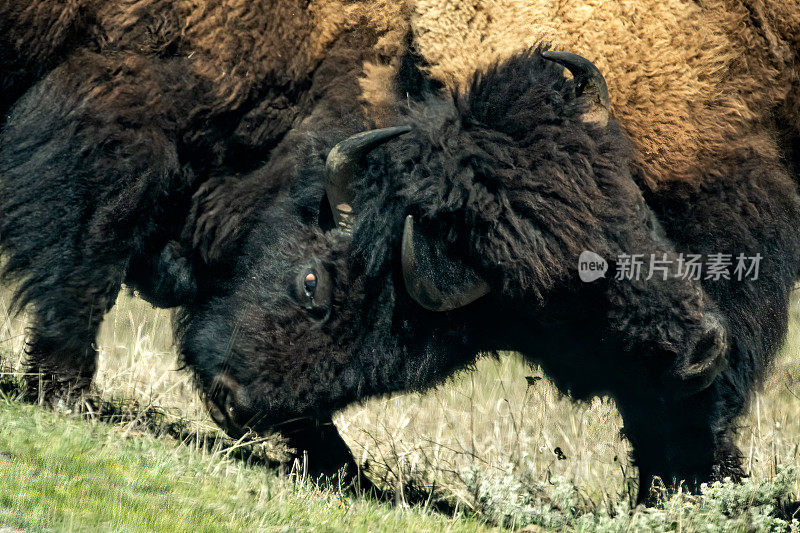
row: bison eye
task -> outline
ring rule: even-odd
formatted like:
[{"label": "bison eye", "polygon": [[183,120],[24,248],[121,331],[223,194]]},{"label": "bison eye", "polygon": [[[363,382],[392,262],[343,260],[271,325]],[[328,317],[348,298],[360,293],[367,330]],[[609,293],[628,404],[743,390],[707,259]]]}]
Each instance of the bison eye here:
[{"label": "bison eye", "polygon": [[293,295],[297,302],[308,311],[310,316],[316,320],[323,320],[328,317],[331,306],[332,286],[331,277],[327,269],[322,262],[317,259],[310,259],[299,267],[295,281]]},{"label": "bison eye", "polygon": [[313,296],[317,286],[317,277],[314,272],[310,272],[306,274],[303,284],[307,296],[311,297]]}]

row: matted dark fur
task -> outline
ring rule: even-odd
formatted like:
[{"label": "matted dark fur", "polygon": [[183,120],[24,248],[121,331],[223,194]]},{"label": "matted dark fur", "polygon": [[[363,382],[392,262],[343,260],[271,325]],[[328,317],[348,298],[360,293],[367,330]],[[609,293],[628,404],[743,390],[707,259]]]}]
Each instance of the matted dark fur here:
[{"label": "matted dark fur", "polygon": [[[696,168],[697,179],[669,183],[652,192],[625,131],[613,118],[605,125],[583,120],[588,104],[564,72],[533,48],[475,75],[470,86],[450,92],[428,78],[409,38],[402,57],[382,57],[378,44],[384,36],[373,26],[342,31],[320,44],[300,1],[280,4],[269,35],[219,32],[216,1],[201,13],[184,12],[185,3],[130,2],[128,11],[83,2],[65,3],[58,14],[0,1],[0,80],[3,129],[0,138],[0,236],[6,277],[19,283],[16,301],[33,315],[28,351],[30,371],[43,373],[47,396],[87,388],[96,368],[93,344],[98,325],[124,283],[158,306],[180,308],[178,335],[185,364],[193,371],[215,419],[229,431],[280,429],[299,452],[308,451],[313,472],[330,475],[343,465],[353,477],[357,465],[330,421],[335,410],[370,396],[432,387],[485,352],[515,350],[542,366],[560,389],[580,399],[606,394],[618,400],[644,488],[655,477],[693,482],[743,474],[733,436],[735,421],[765,373],[786,333],[789,293],[798,274],[800,201],[783,157],[766,125],[732,133],[725,150],[703,155]],[[402,75],[381,105],[383,123],[412,125],[412,132],[371,153],[355,182],[357,218],[351,238],[334,228],[322,185],[326,155],[338,141],[373,126],[367,104],[358,98],[365,61],[385,62]],[[692,281],[679,278],[581,283],[576,272],[578,255],[588,249],[612,260],[619,254],[730,253],[763,256],[759,280]],[[477,272],[491,287],[490,295],[464,308],[442,313],[425,312],[406,292],[399,257],[404,218],[413,214],[420,233],[453,260]],[[313,269],[331,295],[310,304],[299,280]],[[207,36],[179,29],[201,20],[216,29]],[[55,29],[42,41],[35,25]],[[16,27],[2,26],[12,15],[25,23]],[[215,56],[213,37],[224,40]],[[251,57],[240,46],[266,54]]]}]

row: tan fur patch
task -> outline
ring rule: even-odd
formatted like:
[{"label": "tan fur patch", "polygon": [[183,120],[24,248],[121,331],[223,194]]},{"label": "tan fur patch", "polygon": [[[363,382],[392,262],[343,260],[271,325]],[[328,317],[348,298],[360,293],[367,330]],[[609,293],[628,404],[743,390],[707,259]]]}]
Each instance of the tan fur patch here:
[{"label": "tan fur patch", "polygon": [[[748,1],[755,11],[734,0],[632,2],[628,0],[563,0],[557,3],[546,0],[417,0],[413,17],[413,27],[423,55],[432,63],[431,74],[448,84],[463,84],[476,67],[481,68],[516,51],[541,41],[581,54],[594,61],[607,78],[612,102],[612,113],[624,124],[639,148],[643,165],[654,188],[661,180],[698,180],[696,169],[698,157],[725,144],[732,134],[769,115],[769,108],[787,98],[787,80],[783,79],[776,63],[793,59],[786,51],[787,35],[797,35],[800,28],[798,0]],[[761,22],[754,24],[752,12],[760,13]],[[777,51],[771,58],[758,49]],[[752,55],[756,61],[742,60]]]},{"label": "tan fur patch", "polygon": [[[158,24],[141,24],[142,20],[178,20],[182,53],[192,61],[194,70],[200,75],[213,81],[218,88],[219,107],[226,110],[235,109],[264,79],[283,84],[308,77],[329,51],[332,43],[346,31],[356,29],[366,35],[374,35],[379,40],[374,50],[378,55],[395,57],[400,53],[409,18],[405,4],[389,0],[361,2],[333,0],[291,0],[276,2],[245,0],[119,0],[105,4],[98,16],[110,42],[129,40],[128,30],[133,27],[152,27]],[[141,36],[137,36],[136,46],[140,46]]]},{"label": "tan fur patch", "polygon": [[396,69],[394,65],[367,63],[364,69],[364,76],[360,81],[363,99],[365,103],[364,109],[370,119],[379,127],[389,126],[387,119],[392,115],[396,108],[395,95],[395,83]]},{"label": "tan fur patch", "polygon": [[[373,34],[377,40],[374,62],[366,66],[361,82],[362,98],[372,118],[380,124],[390,111],[391,70],[404,46],[404,36],[411,26],[421,54],[429,61],[431,74],[451,86],[462,85],[476,70],[540,42],[551,42],[558,48],[576,52],[597,63],[609,83],[613,114],[623,123],[638,147],[641,161],[652,187],[666,180],[702,180],[696,164],[703,154],[716,152],[738,133],[768,119],[775,110],[800,129],[800,55],[800,0],[662,0],[649,2],[626,0],[354,0],[287,0],[280,2],[244,0],[116,0],[98,8],[109,40],[125,38],[125,30],[144,17],[178,20],[183,51],[192,61],[196,72],[216,83],[220,110],[236,109],[266,78],[283,84],[309,75],[326,54],[335,40],[349,30]],[[149,36],[155,44],[177,38],[173,35]]]}]

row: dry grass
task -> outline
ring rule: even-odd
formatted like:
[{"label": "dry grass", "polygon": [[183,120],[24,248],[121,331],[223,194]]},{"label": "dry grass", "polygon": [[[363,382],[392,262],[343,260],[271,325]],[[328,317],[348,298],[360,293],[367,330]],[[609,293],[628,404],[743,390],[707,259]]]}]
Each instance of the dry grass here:
[{"label": "dry grass", "polygon": [[[336,417],[336,423],[359,459],[368,462],[372,475],[397,488],[401,500],[409,490],[429,491],[432,500],[444,495],[466,509],[476,502],[463,480],[464,473],[470,466],[486,471],[506,472],[509,468],[525,478],[539,480],[564,479],[573,484],[586,507],[611,509],[615,503],[631,499],[634,471],[628,462],[628,445],[620,436],[621,423],[613,402],[602,398],[581,406],[560,395],[544,378],[531,385],[525,376],[543,376],[537,368],[530,369],[511,353],[496,360],[481,360],[476,372],[458,376],[436,391],[373,400],[350,408]],[[200,431],[210,431],[214,424],[208,419],[186,372],[175,371],[177,359],[171,337],[169,313],[153,309],[137,298],[122,296],[107,318],[99,338],[100,368],[96,386],[103,398],[131,398],[143,406],[156,405],[178,413]],[[763,392],[757,395],[749,414],[742,419],[739,440],[747,458],[746,467],[756,479],[772,480],[779,466],[800,465],[800,304],[800,300],[793,306],[791,331],[783,353]],[[4,311],[8,293],[0,293],[0,350],[13,353],[17,365],[22,351],[25,317],[10,317]]]}]

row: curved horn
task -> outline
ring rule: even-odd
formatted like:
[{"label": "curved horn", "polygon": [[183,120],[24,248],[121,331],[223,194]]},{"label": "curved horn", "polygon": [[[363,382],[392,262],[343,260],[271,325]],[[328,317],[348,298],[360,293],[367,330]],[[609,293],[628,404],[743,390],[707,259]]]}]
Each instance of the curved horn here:
[{"label": "curved horn", "polygon": [[363,156],[376,147],[398,136],[411,131],[411,126],[394,127],[367,131],[356,134],[337,144],[329,153],[326,160],[325,181],[325,187],[336,225],[348,231],[352,226],[353,215],[352,204],[354,196],[350,186],[357,170],[357,166]]},{"label": "curved horn", "polygon": [[576,92],[578,96],[584,95],[592,102],[594,109],[583,117],[589,121],[601,123],[607,122],[610,103],[607,84],[601,72],[592,62],[581,56],[573,53],[550,50],[542,52],[542,57],[561,65],[571,72],[576,84]]},{"label": "curved horn", "polygon": [[445,257],[441,249],[434,246],[426,239],[414,233],[414,218],[410,215],[406,218],[403,236],[401,256],[403,275],[406,287],[413,300],[429,311],[448,311],[463,307],[490,293],[489,285],[473,270],[458,262],[454,262]]}]

